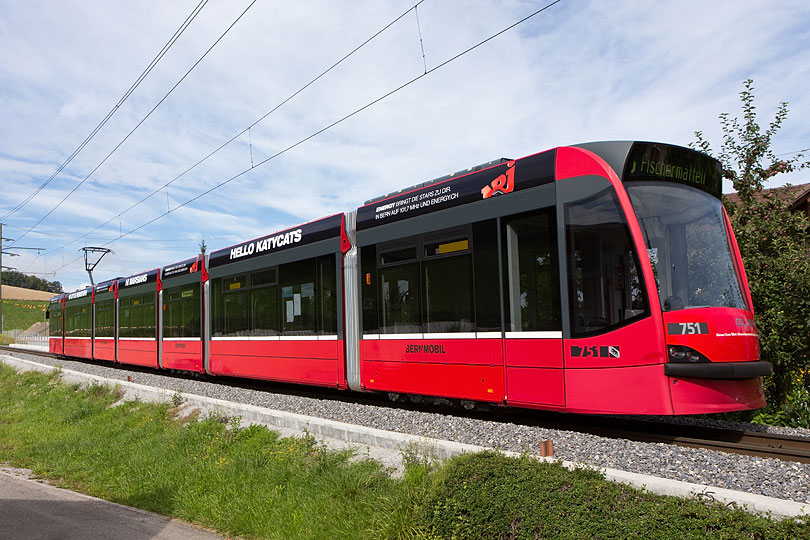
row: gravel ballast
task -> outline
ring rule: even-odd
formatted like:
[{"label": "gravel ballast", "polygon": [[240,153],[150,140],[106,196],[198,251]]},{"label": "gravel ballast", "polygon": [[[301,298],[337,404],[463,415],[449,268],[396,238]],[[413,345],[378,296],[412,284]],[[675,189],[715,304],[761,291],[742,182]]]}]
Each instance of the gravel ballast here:
[{"label": "gravel ballast", "polygon": [[[754,457],[707,450],[681,447],[660,443],[647,443],[602,437],[573,431],[555,430],[496,421],[453,416],[439,407],[436,412],[413,411],[379,405],[359,404],[328,398],[324,399],[249,389],[197,380],[172,377],[156,373],[139,371],[53,358],[15,351],[12,355],[19,358],[118,380],[131,380],[137,383],[181,392],[301,414],[391,431],[519,452],[538,451],[543,440],[553,440],[555,458],[596,466],[616,469],[806,503],[810,503],[810,464]],[[774,431],[810,437],[810,430],[775,429]],[[720,427],[763,429],[757,426],[710,422]]]}]

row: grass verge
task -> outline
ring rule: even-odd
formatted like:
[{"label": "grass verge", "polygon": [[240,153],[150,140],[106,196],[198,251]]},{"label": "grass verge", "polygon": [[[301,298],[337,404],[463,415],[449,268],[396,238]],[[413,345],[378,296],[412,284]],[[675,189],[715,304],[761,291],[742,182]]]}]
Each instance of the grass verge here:
[{"label": "grass verge", "polygon": [[310,438],[282,438],[261,426],[240,427],[238,419],[178,419],[170,404],[120,403],[116,390],[98,386],[83,388],[59,383],[58,374],[17,373],[0,365],[0,461],[27,468],[59,485],[210,527],[225,534],[254,538],[470,538],[744,538],[787,539],[810,538],[808,521],[775,521],[696,501],[662,497],[607,482],[594,471],[569,471],[556,464],[539,464],[528,458],[512,459],[493,452],[466,456],[436,465],[411,453],[404,476],[395,479],[375,461],[350,459],[350,453],[330,451],[319,446]]}]

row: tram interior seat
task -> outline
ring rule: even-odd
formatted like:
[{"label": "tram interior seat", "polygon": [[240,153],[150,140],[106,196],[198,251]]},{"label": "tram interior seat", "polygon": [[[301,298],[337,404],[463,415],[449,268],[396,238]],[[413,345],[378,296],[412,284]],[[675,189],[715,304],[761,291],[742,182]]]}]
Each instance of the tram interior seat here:
[{"label": "tram interior seat", "polygon": [[428,333],[441,333],[464,332],[475,332],[475,325],[470,321],[463,321],[436,321],[427,323],[425,331]]},{"label": "tram interior seat", "polygon": [[383,334],[401,334],[422,333],[422,324],[409,324],[397,323],[397,324],[386,327],[381,329]]},{"label": "tram interior seat", "polygon": [[587,318],[581,317],[576,318],[575,332],[576,334],[585,333],[601,330],[609,326],[609,322],[606,317],[589,317]]}]

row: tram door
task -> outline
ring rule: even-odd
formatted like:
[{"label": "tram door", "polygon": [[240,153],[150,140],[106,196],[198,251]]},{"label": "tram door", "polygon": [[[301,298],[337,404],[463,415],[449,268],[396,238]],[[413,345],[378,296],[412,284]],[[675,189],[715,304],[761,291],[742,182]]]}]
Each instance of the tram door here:
[{"label": "tram door", "polygon": [[517,405],[565,406],[565,396],[558,246],[555,207],[551,207],[502,218],[505,259],[505,338],[504,343],[507,396],[507,402]]},{"label": "tram door", "polygon": [[[587,183],[582,178],[558,182],[558,199],[564,224],[564,274],[567,293],[564,304],[566,337],[564,351],[566,394],[566,407],[572,410],[607,412],[626,410],[642,410],[649,401],[645,382],[634,367],[649,362],[650,339],[655,334],[637,252],[632,239],[627,220],[615,191],[606,179],[593,183],[598,189],[582,190],[582,195],[565,198],[559,196],[561,189],[576,182]],[[605,395],[613,396],[608,405],[604,399]]]}]

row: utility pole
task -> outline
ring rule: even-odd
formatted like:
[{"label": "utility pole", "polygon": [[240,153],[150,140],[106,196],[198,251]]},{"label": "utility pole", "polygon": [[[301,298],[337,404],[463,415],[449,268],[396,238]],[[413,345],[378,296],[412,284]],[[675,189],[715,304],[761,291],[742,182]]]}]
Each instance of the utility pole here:
[{"label": "utility pole", "polygon": [[2,223],[0,223],[0,334],[2,334],[3,330],[2,302],[2,272],[3,268],[2,263],[2,253],[3,255],[2,247],[2,243],[3,239],[2,234]]},{"label": "utility pole", "polygon": [[[7,251],[3,251],[3,246],[2,244],[3,240],[13,241],[13,239],[7,238],[3,238],[2,231],[3,224],[0,222],[0,333],[1,335],[4,329],[2,310],[2,273],[3,269],[10,270],[17,270],[11,267],[6,267],[2,265],[2,255],[4,254],[15,257],[20,255]],[[6,249],[13,249],[36,250],[38,253],[45,248],[21,247],[10,247]]]}]

